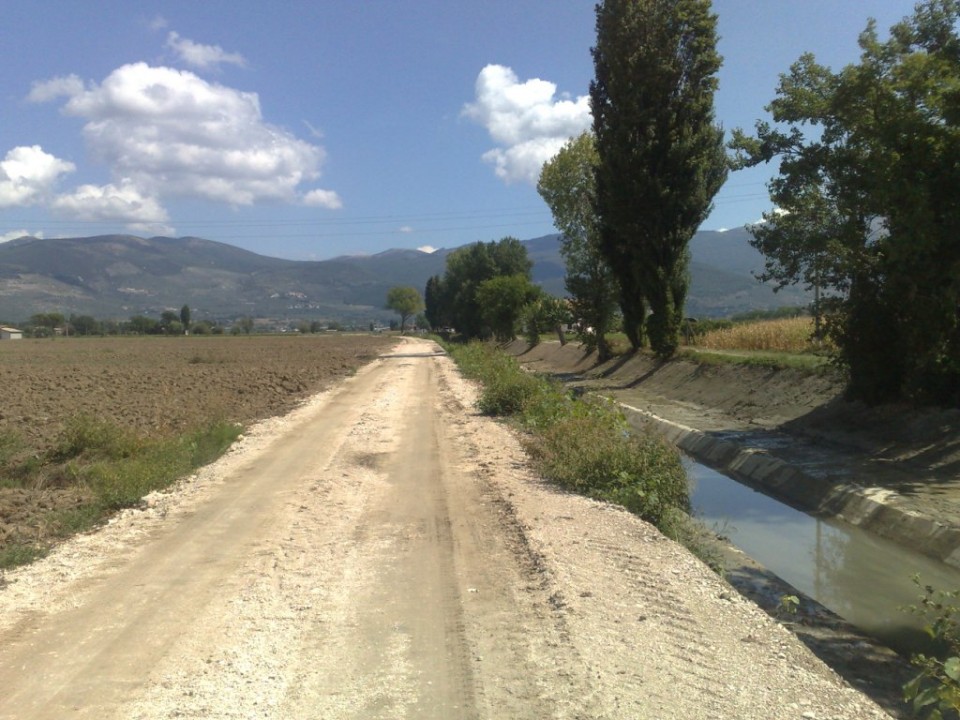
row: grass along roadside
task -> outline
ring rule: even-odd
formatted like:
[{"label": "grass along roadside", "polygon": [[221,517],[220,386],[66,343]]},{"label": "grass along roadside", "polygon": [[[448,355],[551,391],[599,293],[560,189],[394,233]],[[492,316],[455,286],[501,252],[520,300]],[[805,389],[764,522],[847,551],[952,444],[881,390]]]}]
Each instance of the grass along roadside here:
[{"label": "grass along roadside", "polygon": [[19,441],[9,432],[0,439],[0,486],[8,493],[45,496],[51,499],[44,512],[39,512],[6,536],[0,544],[0,570],[29,562],[41,557],[58,541],[96,526],[121,509],[138,505],[146,494],[167,487],[196,469],[218,458],[241,435],[241,425],[218,420],[180,435],[149,439],[114,424],[88,416],[76,416],[67,423],[55,446],[42,456],[23,455],[15,452]]},{"label": "grass along roadside", "polygon": [[596,498],[618,503],[656,526],[673,539],[681,539],[688,524],[689,497],[687,476],[678,452],[651,429],[638,431],[631,428],[623,414],[612,402],[598,398],[579,399],[556,382],[525,372],[514,359],[487,344],[473,343],[447,347],[465,376],[479,381],[482,386],[477,405],[484,414],[507,418],[524,431],[524,446],[541,476],[565,488]]}]

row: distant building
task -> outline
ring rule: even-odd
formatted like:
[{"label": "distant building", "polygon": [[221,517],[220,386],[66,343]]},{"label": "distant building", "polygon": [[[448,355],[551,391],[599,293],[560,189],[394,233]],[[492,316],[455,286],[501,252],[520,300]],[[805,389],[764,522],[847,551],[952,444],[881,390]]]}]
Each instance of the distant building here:
[{"label": "distant building", "polygon": [[22,339],[23,335],[21,330],[12,327],[4,326],[0,326],[0,340],[17,340]]}]

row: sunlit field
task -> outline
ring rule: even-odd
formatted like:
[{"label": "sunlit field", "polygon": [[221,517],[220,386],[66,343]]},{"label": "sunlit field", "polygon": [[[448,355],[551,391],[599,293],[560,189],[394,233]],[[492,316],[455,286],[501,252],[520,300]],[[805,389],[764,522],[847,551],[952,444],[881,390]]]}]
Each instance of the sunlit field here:
[{"label": "sunlit field", "polygon": [[696,347],[715,350],[769,351],[773,352],[794,353],[812,352],[820,349],[813,340],[814,320],[810,316],[784,319],[769,320],[738,324],[731,327],[711,330],[696,338],[693,343]]}]

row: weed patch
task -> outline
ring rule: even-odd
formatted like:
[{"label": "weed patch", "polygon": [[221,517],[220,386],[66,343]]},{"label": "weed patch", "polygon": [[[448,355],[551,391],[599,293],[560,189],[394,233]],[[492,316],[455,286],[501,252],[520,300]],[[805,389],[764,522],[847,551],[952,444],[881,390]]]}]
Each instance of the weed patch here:
[{"label": "weed patch", "polygon": [[[46,549],[27,543],[14,543],[0,549],[0,570],[8,569],[33,562],[43,557],[47,553]],[[2,582],[0,582],[0,587],[2,587]]]},{"label": "weed patch", "polygon": [[477,407],[486,414],[510,418],[526,431],[525,446],[541,475],[561,486],[592,497],[617,503],[664,530],[675,523],[676,514],[689,509],[689,498],[686,474],[677,451],[652,431],[636,432],[630,427],[622,413],[612,402],[595,398],[577,399],[555,382],[524,372],[514,359],[486,345],[473,343],[452,348],[450,352],[466,375],[483,383]]},{"label": "weed patch", "polygon": [[184,435],[158,438],[146,438],[107,422],[81,415],[70,420],[50,451],[43,458],[33,458],[26,464],[2,467],[4,476],[17,477],[18,486],[25,492],[44,493],[69,492],[72,498],[70,503],[45,514],[42,519],[42,532],[35,537],[14,536],[7,539],[0,551],[0,569],[30,562],[44,554],[52,542],[92,528],[120,509],[138,505],[146,494],[169,486],[177,480],[220,456],[239,437],[241,426],[219,420]]}]

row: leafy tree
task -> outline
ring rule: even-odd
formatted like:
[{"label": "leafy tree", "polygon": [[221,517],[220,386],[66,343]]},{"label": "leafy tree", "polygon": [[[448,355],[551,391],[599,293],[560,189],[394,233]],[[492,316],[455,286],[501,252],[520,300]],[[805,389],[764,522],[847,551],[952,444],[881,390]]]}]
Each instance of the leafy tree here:
[{"label": "leafy tree", "polygon": [[140,315],[130,316],[128,324],[129,331],[135,334],[151,334],[155,332],[159,324],[155,319]]},{"label": "leafy tree", "polygon": [[425,314],[431,328],[435,330],[450,326],[452,323],[449,317],[449,306],[445,294],[445,287],[442,279],[438,274],[428,279],[425,289],[424,297],[425,307]]},{"label": "leafy tree", "polygon": [[190,326],[191,316],[191,312],[190,307],[185,303],[180,310],[180,322],[185,332],[189,332],[191,325]]},{"label": "leafy tree", "polygon": [[541,333],[549,331],[556,332],[561,345],[566,345],[564,326],[571,322],[571,313],[567,301],[540,292],[534,299],[522,308],[520,320],[523,331],[531,345],[537,345],[540,341]]},{"label": "leafy tree", "polygon": [[888,41],[880,42],[873,20],[860,37],[861,61],[836,73],[817,63],[813,55],[805,54],[782,76],[769,110],[776,125],[758,121],[755,137],[736,130],[732,144],[738,165],[752,165],[780,158],[779,176],[768,185],[776,210],[765,215],[766,223],[753,227],[754,245],[766,255],[765,277],[783,284],[800,283],[826,288],[827,329],[839,349],[839,360],[850,370],[850,395],[873,403],[907,396],[960,405],[960,214],[960,201],[954,189],[960,184],[960,67],[960,0],[928,0],[917,4],[914,15],[893,26]]},{"label": "leafy tree", "polygon": [[254,321],[251,316],[247,315],[240,318],[237,322],[236,326],[239,330],[241,332],[248,335],[253,331],[254,327]]},{"label": "leafy tree", "polygon": [[713,100],[721,59],[716,50],[716,17],[711,11],[711,0],[604,0],[596,6],[597,45],[592,51],[596,75],[590,86],[594,136],[599,160],[596,172],[596,210],[600,225],[600,248],[619,282],[624,328],[634,348],[642,346],[645,328],[655,352],[669,356],[677,348],[688,284],[689,240],[710,212],[712,199],[726,178],[727,166],[722,129],[714,123]]},{"label": "leafy tree", "polygon": [[599,362],[607,361],[613,353],[605,335],[611,327],[615,313],[618,289],[616,279],[600,250],[600,234],[595,210],[596,198],[595,168],[599,162],[592,135],[584,131],[579,137],[570,140],[542,169],[537,188],[539,193],[551,210],[555,224],[562,234],[560,250],[566,265],[565,287],[572,297],[572,311],[581,329],[581,338],[590,350],[597,349]]},{"label": "leafy tree", "polygon": [[75,334],[83,336],[94,335],[102,333],[102,326],[95,318],[89,315],[71,315],[69,323],[72,327]]},{"label": "leafy tree", "polygon": [[173,334],[181,334],[183,327],[179,320],[180,314],[171,310],[166,310],[161,312],[159,324],[159,328],[162,333],[170,335]]},{"label": "leafy tree", "polygon": [[543,292],[538,286],[534,285],[526,275],[519,273],[512,275],[498,275],[480,283],[476,291],[476,301],[481,309],[481,316],[484,326],[489,329],[497,340],[505,342],[516,338],[520,320],[525,308],[535,301]]},{"label": "leafy tree", "polygon": [[493,330],[486,322],[489,316],[484,313],[483,306],[477,294],[482,283],[495,277],[520,275],[529,280],[532,264],[527,255],[526,248],[514,237],[505,237],[499,241],[479,242],[460,248],[447,257],[446,270],[439,287],[439,307],[434,308],[440,318],[445,319],[465,338],[480,338],[489,336]]},{"label": "leafy tree", "polygon": [[401,335],[405,330],[406,320],[420,311],[424,308],[424,304],[420,294],[416,288],[409,286],[397,286],[392,288],[388,291],[387,298],[386,307],[399,314],[401,319],[400,326]]},{"label": "leafy tree", "polygon": [[53,337],[57,328],[63,328],[66,322],[63,314],[56,312],[38,313],[31,316],[30,323],[35,329],[36,335],[36,329],[43,328],[40,332],[42,336],[46,336]]}]

